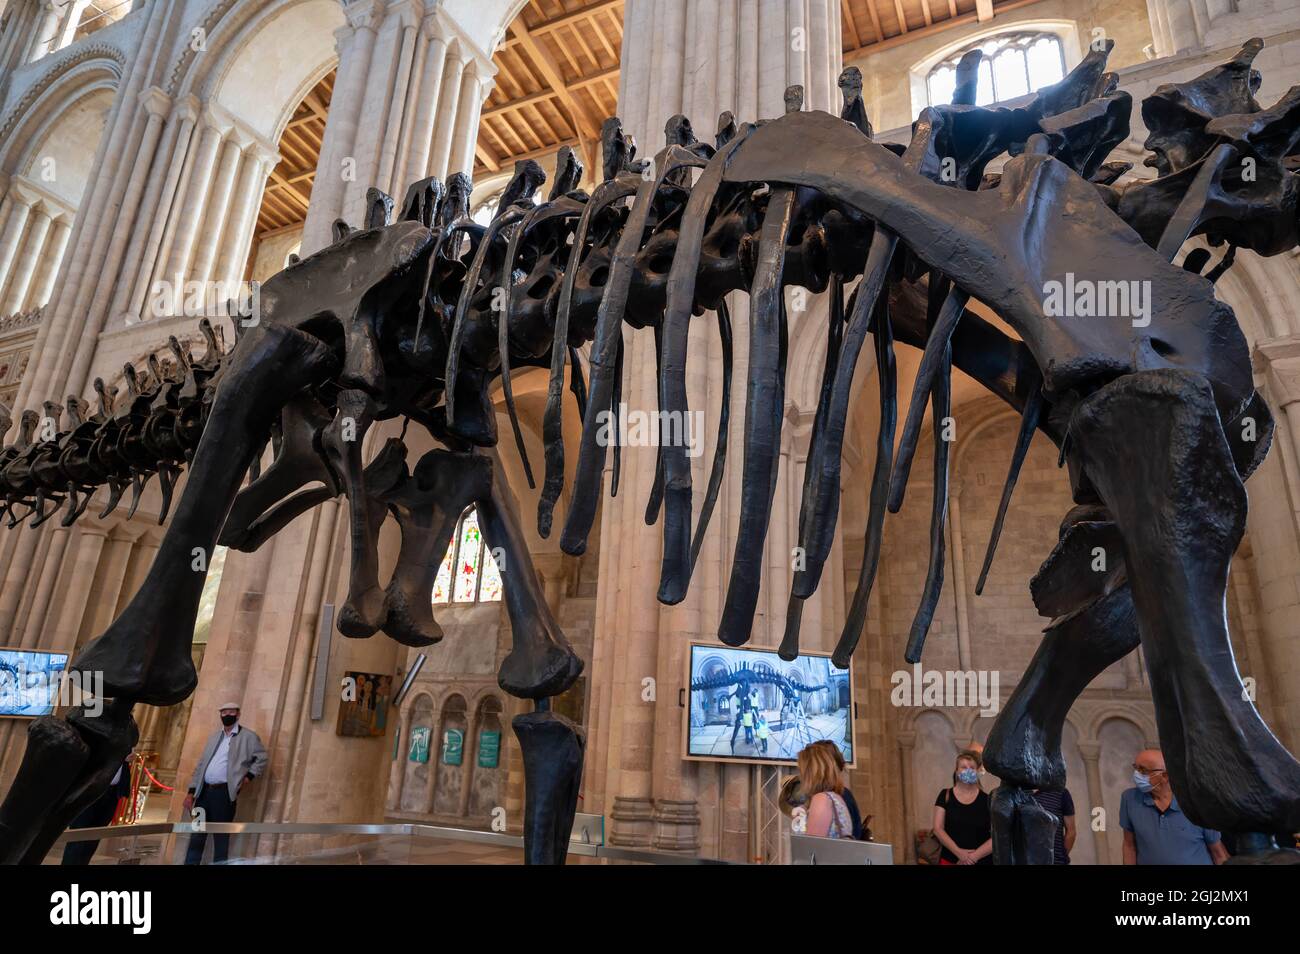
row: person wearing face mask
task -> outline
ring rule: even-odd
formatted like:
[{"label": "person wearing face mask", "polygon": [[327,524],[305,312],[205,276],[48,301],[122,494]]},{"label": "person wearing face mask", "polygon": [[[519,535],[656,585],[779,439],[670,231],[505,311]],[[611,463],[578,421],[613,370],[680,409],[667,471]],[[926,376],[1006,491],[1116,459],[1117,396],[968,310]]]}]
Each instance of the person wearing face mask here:
[{"label": "person wearing face mask", "polygon": [[936,800],[932,829],[941,846],[940,865],[991,865],[992,840],[991,833],[990,800],[979,784],[980,755],[967,749],[959,754],[956,761],[952,787],[942,790]]},{"label": "person wearing face mask", "polygon": [[[187,812],[192,813],[196,807],[203,812],[202,821],[216,823],[234,821],[237,797],[245,785],[263,774],[269,760],[266,750],[257,734],[239,724],[240,708],[239,703],[229,702],[221,705],[219,711],[222,726],[208,739],[194,772],[184,804]],[[185,864],[200,865],[207,835],[197,832],[190,837]],[[216,834],[214,838],[213,863],[223,863],[228,857],[229,835]]]},{"label": "person wearing face mask", "polygon": [[1123,864],[1128,865],[1199,865],[1220,864],[1229,857],[1218,832],[1196,825],[1182,813],[1171,789],[1162,754],[1159,750],[1149,749],[1138,753],[1133,766],[1134,787],[1123,792],[1121,801],[1120,824],[1123,831]]}]

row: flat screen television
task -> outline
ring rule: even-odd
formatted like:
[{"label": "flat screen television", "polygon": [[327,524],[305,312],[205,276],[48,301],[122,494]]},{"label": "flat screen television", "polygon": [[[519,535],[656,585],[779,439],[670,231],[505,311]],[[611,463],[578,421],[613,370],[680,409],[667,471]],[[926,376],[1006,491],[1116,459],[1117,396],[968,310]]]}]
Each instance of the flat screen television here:
[{"label": "flat screen television", "polygon": [[815,741],[831,740],[851,766],[855,761],[851,670],[836,667],[827,654],[805,653],[786,663],[774,650],[727,647],[710,643],[691,643],[689,652],[688,699],[685,727],[684,758],[694,760],[793,765],[801,749]]},{"label": "flat screen television", "polygon": [[33,718],[52,713],[57,699],[61,681],[69,659],[68,654],[31,650],[0,648],[0,717]]}]

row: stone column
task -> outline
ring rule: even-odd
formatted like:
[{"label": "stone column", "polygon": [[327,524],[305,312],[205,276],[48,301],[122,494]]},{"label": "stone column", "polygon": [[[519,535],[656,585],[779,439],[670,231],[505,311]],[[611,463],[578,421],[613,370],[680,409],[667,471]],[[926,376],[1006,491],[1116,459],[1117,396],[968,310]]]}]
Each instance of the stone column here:
[{"label": "stone column", "polygon": [[1256,571],[1262,658],[1254,664],[1269,675],[1267,686],[1276,695],[1269,703],[1277,723],[1271,728],[1294,754],[1300,746],[1300,639],[1296,639],[1295,622],[1300,615],[1300,538],[1297,533],[1297,514],[1290,504],[1298,496],[1281,462],[1286,450],[1300,448],[1300,334],[1258,342],[1253,357],[1258,385],[1276,416],[1276,436],[1272,453],[1248,484],[1251,493],[1247,527]]},{"label": "stone column", "polygon": [[93,581],[107,542],[108,530],[89,521],[87,526],[81,526],[67,580],[67,592],[58,613],[55,626],[48,643],[50,650],[70,653],[76,648],[77,638],[88,609]]},{"label": "stone column", "polygon": [[436,15],[428,15],[421,25],[421,35],[425,42],[425,50],[417,99],[418,107],[412,130],[411,144],[404,178],[406,182],[417,181],[429,174],[429,161],[435,121],[438,117],[438,108],[448,45],[441,22]]},{"label": "stone column", "polygon": [[208,281],[214,277],[212,271],[219,245],[226,239],[225,230],[230,212],[235,179],[245,147],[251,144],[251,140],[232,134],[225,142],[213,184],[194,259],[188,278],[198,281]]},{"label": "stone column", "polygon": [[[674,607],[661,606],[656,599],[662,548],[662,526],[645,527],[643,514],[654,471],[654,448],[624,448],[619,497],[603,497],[600,535],[601,557],[592,684],[610,690],[595,693],[584,789],[588,810],[611,813],[611,843],[636,843],[649,820],[648,804],[665,807],[654,812],[654,842],[668,849],[698,841],[696,815],[727,816],[715,849],[740,861],[746,845],[731,829],[742,824],[752,779],[744,766],[706,766],[682,761],[679,690],[684,688],[689,641],[714,640],[730,570],[741,486],[748,342],[746,296],[736,295],[733,303],[734,361],[728,474],[685,601]],[[835,107],[831,97],[839,67],[838,5],[829,0],[790,4],[777,0],[739,0],[735,4],[689,3],[685,0],[628,0],[625,11],[619,112],[627,131],[636,138],[641,156],[652,156],[662,148],[665,121],[678,112],[690,117],[700,138],[711,139],[719,112],[731,109],[741,121],[775,117],[784,113],[784,90],[790,83],[804,82],[809,107]],[[770,579],[778,567],[789,574],[789,550],[797,534],[797,498],[789,444],[783,443],[783,465],[763,557],[769,579],[761,597],[751,645],[776,647],[784,628],[784,606],[777,612],[776,591],[788,592],[789,576],[778,585]],[[720,398],[716,323],[705,317],[691,322],[686,386],[691,409],[716,422]],[[653,412],[658,408],[653,336],[625,329],[624,398],[630,409]],[[706,425],[705,452],[691,462],[698,511],[717,430]],[[642,701],[646,678],[654,679],[655,701]],[[821,633],[811,633],[806,646],[819,645]],[[831,602],[821,616],[834,625]],[[828,564],[827,582],[837,574]],[[832,598],[835,586],[822,584]]]},{"label": "stone column", "polygon": [[150,174],[149,187],[141,204],[138,220],[140,225],[131,239],[110,312],[124,323],[138,320],[142,317],[160,250],[169,247],[175,218],[168,214],[177,192],[197,120],[197,101],[192,98],[176,104],[167,123],[167,136],[157,154],[154,170]]},{"label": "stone column", "polygon": [[408,91],[416,78],[411,75],[417,41],[420,33],[414,0],[405,0],[391,11],[397,19],[394,40],[394,52],[397,59],[384,130],[380,146],[375,184],[400,200],[406,183],[395,182],[394,169],[404,167],[404,162],[399,163],[399,144],[404,140],[408,141],[415,103],[408,98]]},{"label": "stone column", "polygon": [[1147,0],[1147,7],[1154,41],[1155,51],[1158,56],[1172,56],[1185,51],[1201,48],[1204,33],[1209,24],[1204,0]]},{"label": "stone column", "polygon": [[396,135],[396,130],[389,130],[387,121],[401,59],[401,47],[408,4],[388,8],[379,17],[373,53],[361,103],[358,128],[349,154],[353,159],[355,178],[347,182],[342,216],[354,226],[359,226],[364,217],[366,191],[373,186],[384,187],[378,177],[380,157],[386,135]]},{"label": "stone column", "polygon": [[27,299],[23,307],[28,310],[45,306],[50,299],[71,231],[71,226],[67,216],[62,213],[54,217],[41,259],[41,263]]},{"label": "stone column", "polygon": [[330,243],[332,222],[343,213],[348,182],[346,165],[355,166],[354,145],[357,135],[382,6],[378,0],[364,0],[344,7],[349,24],[335,32],[340,60],[319,163],[303,233],[302,255],[309,255]]},{"label": "stone column", "polygon": [[20,311],[36,271],[51,223],[51,217],[42,204],[33,208],[29,216],[29,224],[9,276],[6,291],[0,303],[0,316],[7,316]]},{"label": "stone column", "polygon": [[[214,170],[225,132],[217,119],[210,111],[201,133],[192,171],[181,203],[176,231],[162,273],[156,273],[156,279],[182,285],[188,273],[204,210],[209,198]],[[184,290],[178,286],[173,293],[179,297]]]},{"label": "stone column", "polygon": [[914,807],[914,794],[915,778],[913,772],[913,756],[915,745],[915,731],[897,732],[904,829],[902,836],[902,857],[905,862],[914,861],[916,856],[915,837],[919,825],[924,824],[928,826],[929,820],[916,819]]},{"label": "stone column", "polygon": [[7,198],[10,209],[3,231],[0,235],[0,288],[4,285],[17,255],[27,222],[32,210],[33,199],[27,195],[16,185],[12,185]]},{"label": "stone column", "polygon": [[235,207],[223,243],[223,247],[215,274],[216,278],[232,285],[243,280],[255,227],[256,219],[269,173],[280,161],[279,154],[261,144],[255,143],[245,148],[238,182],[234,192]]},{"label": "stone column", "polygon": [[[1093,829],[1092,809],[1102,806],[1104,790],[1101,779],[1099,760],[1100,754],[1100,742],[1096,740],[1081,740],[1078,744],[1081,757],[1084,762],[1086,782],[1085,791],[1086,796],[1085,811],[1081,813],[1076,812],[1076,817],[1082,816],[1081,824],[1086,824],[1089,829]],[[1109,848],[1105,828],[1112,824],[1119,825],[1119,818],[1111,819],[1107,818],[1104,828],[1093,831],[1097,864],[1107,864],[1116,862],[1109,855]]]},{"label": "stone column", "polygon": [[455,133],[447,175],[459,172],[472,173],[482,104],[491,89],[490,67],[485,67],[477,57],[471,57],[465,69],[462,80],[455,124]]},{"label": "stone column", "polygon": [[61,49],[71,43],[85,11],[90,4],[90,0],[77,0],[69,4],[67,13],[55,43],[54,49]]},{"label": "stone column", "polygon": [[51,52],[58,40],[60,20],[68,8],[67,0],[42,0],[40,17],[27,57],[27,62],[35,62]]},{"label": "stone column", "polygon": [[448,164],[452,154],[453,139],[455,134],[455,121],[460,95],[460,89],[467,59],[459,39],[455,39],[449,44],[446,52],[438,102],[437,115],[439,119],[436,125],[427,173],[445,180],[449,173]]}]

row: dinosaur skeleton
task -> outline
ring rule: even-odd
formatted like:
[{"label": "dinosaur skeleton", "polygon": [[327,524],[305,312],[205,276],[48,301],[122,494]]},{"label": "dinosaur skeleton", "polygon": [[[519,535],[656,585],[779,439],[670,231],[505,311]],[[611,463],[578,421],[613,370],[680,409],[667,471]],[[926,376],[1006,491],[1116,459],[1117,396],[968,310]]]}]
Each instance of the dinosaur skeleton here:
[{"label": "dinosaur skeleton", "polygon": [[[443,544],[464,507],[477,505],[488,546],[505,550],[502,572],[514,643],[498,674],[504,689],[537,704],[516,721],[526,776],[525,852],[532,863],[563,860],[582,763],[582,734],[547,705],[582,669],[544,602],[498,460],[490,384],[498,376],[529,485],[534,485],[510,388],[513,368],[548,368],[539,531],[549,535],[564,476],[562,417],[566,368],[584,425],[560,548],[580,555],[593,523],[605,460],[599,421],[619,404],[626,326],[655,334],[660,412],[687,412],[686,343],[691,318],[718,323],[724,380],[718,439],[698,516],[686,448],[661,442],[646,519],[664,526],[660,601],[683,600],[718,496],[726,461],[732,346],[728,294],[749,292],[750,324],[740,523],[718,636],[732,646],[750,637],[777,469],[784,396],[787,285],[829,294],[828,343],[798,526],[807,566],[795,573],[781,656],[798,654],[800,607],[819,585],[839,517],[841,452],[857,363],[871,335],[882,408],[862,570],[833,660],[844,667],[859,639],[879,559],[884,512],[900,510],[928,403],[935,425],[929,571],[905,655],[918,661],[943,582],[948,450],[938,424],[950,411],[950,370],[956,366],[1022,414],[1022,421],[979,585],[982,590],[1020,467],[1036,432],[1058,445],[1077,502],[1030,590],[1048,624],[1041,646],[987,739],[987,765],[1003,782],[994,799],[995,858],[1006,863],[1050,861],[1052,822],[1029,792],[1066,782],[1059,741],[1067,709],[1096,674],[1141,644],[1147,660],[1162,746],[1181,808],[1199,824],[1245,833],[1300,829],[1300,766],[1270,732],[1243,691],[1228,638],[1223,605],[1229,561],[1245,529],[1245,480],[1266,455],[1273,422],[1253,386],[1245,336],[1212,287],[1241,247],[1268,256],[1296,247],[1300,87],[1262,109],[1253,40],[1233,60],[1187,83],[1163,86],[1141,104],[1156,178],[1119,182],[1129,166],[1106,158],[1128,136],[1131,101],[1105,67],[1110,45],[1095,49],[1063,80],[1014,109],[973,106],[978,54],[961,62],[954,104],[924,110],[905,149],[873,142],[856,68],[841,75],[842,115],[802,110],[802,90],[789,89],[786,116],[749,125],[724,112],[711,145],[676,115],[654,160],[640,160],[616,118],[604,123],[602,181],[586,195],[574,153],[562,149],[548,202],[533,202],[544,177],[535,162],[521,162],[489,225],[468,218],[468,178],[414,183],[391,224],[393,200],[372,189],[363,230],[336,223],[334,244],[273,276],[261,289],[262,314],[222,359],[186,357],[115,399],[101,388],[97,415],[69,400],[70,429],[40,442],[28,413],[0,469],[9,514],[24,506],[41,522],[64,500],[73,520],[101,482],[116,496],[157,471],[167,493],[183,461],[190,473],[149,576],[122,616],[75,657],[73,670],[102,672],[109,705],[98,720],[80,709],[34,722],[22,767],[0,811],[0,860],[37,862],[74,814],[101,790],[137,736],[131,705],[178,703],[197,683],[187,644],[204,578],[189,567],[193,547],[254,549],[299,514],[342,492],[350,499],[351,569],[338,629],[359,639],[380,631],[411,646],[441,638],[428,598]],[[1104,289],[1139,281],[1149,289],[1149,320],[1057,317],[1044,300],[1049,282]],[[399,438],[364,463],[362,441],[372,424],[398,417],[423,425],[443,446],[409,467]],[[896,343],[923,351],[897,452]],[[376,549],[379,526],[390,513],[403,533],[396,571],[381,587]],[[1214,265],[1201,249],[1172,261],[1194,235],[1227,252]],[[1105,574],[1085,569],[1094,546],[1111,554]],[[973,300],[993,311],[1013,334],[966,307]],[[265,471],[255,465],[269,437],[275,452]],[[575,350],[590,341],[589,382]],[[620,450],[614,443],[611,493],[617,489]]]},{"label": "dinosaur skeleton", "polygon": [[689,688],[693,691],[725,688],[733,685],[747,688],[752,684],[775,685],[786,699],[794,697],[796,693],[809,693],[826,690],[830,687],[825,684],[815,686],[803,684],[786,675],[771,671],[754,669],[745,664],[723,672],[716,673],[692,681]]}]

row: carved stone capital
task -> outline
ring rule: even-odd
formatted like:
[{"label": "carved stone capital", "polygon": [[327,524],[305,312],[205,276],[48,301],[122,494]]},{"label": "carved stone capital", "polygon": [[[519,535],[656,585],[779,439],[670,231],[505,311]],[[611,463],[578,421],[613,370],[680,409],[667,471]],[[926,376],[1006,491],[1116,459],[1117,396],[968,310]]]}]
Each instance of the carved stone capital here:
[{"label": "carved stone capital", "polygon": [[349,24],[356,30],[369,30],[374,32],[382,21],[385,10],[383,0],[354,0],[345,5],[344,12]]},{"label": "carved stone capital", "polygon": [[165,119],[171,107],[173,100],[161,89],[155,86],[149,88],[141,93],[141,102],[144,109],[152,116]]},{"label": "carved stone capital", "polygon": [[178,122],[183,122],[187,121],[192,124],[198,121],[200,102],[192,95],[176,102],[172,115],[173,119]]},{"label": "carved stone capital", "polygon": [[1257,344],[1251,357],[1255,372],[1263,377],[1269,397],[1279,409],[1300,401],[1300,334],[1281,338],[1267,339]]}]

